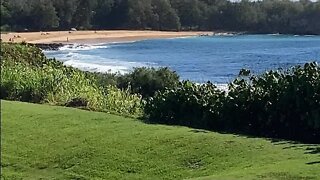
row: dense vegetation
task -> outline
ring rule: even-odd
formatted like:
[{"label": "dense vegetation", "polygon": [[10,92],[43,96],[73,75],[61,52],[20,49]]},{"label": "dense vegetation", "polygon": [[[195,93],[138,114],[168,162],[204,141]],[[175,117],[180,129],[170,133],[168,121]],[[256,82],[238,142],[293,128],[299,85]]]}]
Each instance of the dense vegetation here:
[{"label": "dense vegetation", "polygon": [[156,69],[152,68],[138,68],[126,75],[90,73],[81,71],[70,67],[66,67],[61,63],[53,59],[47,59],[39,49],[32,46],[20,44],[15,45],[4,43],[1,49],[1,99],[16,100],[29,102],[42,103],[84,108],[92,110],[114,112],[126,115],[143,116],[146,121],[159,123],[179,125],[214,130],[240,133],[258,136],[296,140],[314,143],[320,143],[320,67],[315,63],[308,63],[303,66],[297,66],[287,70],[270,71],[258,76],[252,75],[246,70],[241,71],[239,77],[230,83],[227,91],[220,90],[211,83],[199,84],[188,81],[180,82],[178,75],[167,68]]},{"label": "dense vegetation", "polygon": [[18,30],[22,31],[26,29],[31,30],[67,30],[73,27],[81,29],[113,29],[117,28],[126,29],[143,29],[166,30],[213,30],[246,31],[256,33],[320,34],[320,1],[314,2],[307,0],[294,1],[286,0],[271,0],[253,1],[243,0],[240,2],[233,2],[226,0],[67,0],[3,0],[1,3],[1,28],[4,30]]},{"label": "dense vegetation", "polygon": [[165,90],[165,88],[174,88],[179,82],[179,76],[167,68],[161,68],[157,69],[151,68],[137,68],[130,73],[124,75],[116,74],[108,74],[84,72],[74,68],[65,66],[60,62],[54,59],[47,59],[40,49],[30,45],[22,44],[13,44],[1,43],[1,74],[0,99],[17,100],[26,102],[45,103],[77,107],[100,111],[110,111],[128,115],[142,115],[144,100],[148,97],[153,96],[155,92]]},{"label": "dense vegetation", "polygon": [[122,74],[95,73],[93,74],[101,86],[107,86],[112,85],[116,86],[121,89],[126,89],[129,85],[131,93],[141,94],[143,98],[152,97],[157,91],[161,91],[167,88],[173,88],[177,86],[179,82],[179,77],[176,72],[171,71],[170,69],[161,67],[157,69],[153,68],[148,68],[143,67],[139,68],[136,68],[130,73],[122,75]]},{"label": "dense vegetation", "polygon": [[145,124],[136,120],[103,113],[82,111],[82,110],[17,102],[11,102],[1,100],[1,179],[5,180],[30,179],[88,180],[93,179],[141,179],[190,179],[188,178],[215,180],[227,179],[248,180],[260,179],[265,180],[278,180],[319,179],[320,159],[320,145],[294,144],[286,141],[274,142],[265,139],[231,135],[181,127],[166,126]]},{"label": "dense vegetation", "polygon": [[159,92],[146,104],[145,111],[150,121],[154,121],[159,123],[185,125],[193,127],[232,132],[237,132],[259,136],[264,136],[276,138],[283,138],[311,142],[320,143],[320,67],[315,63],[307,63],[303,67],[298,66],[286,71],[271,71],[259,76],[240,77],[229,84],[228,92],[220,91],[211,83],[200,85],[187,81],[181,83],[175,88],[167,90],[163,92]]},{"label": "dense vegetation", "polygon": [[49,103],[55,105],[63,105],[75,107],[80,107],[92,110],[103,111],[110,111],[125,114],[138,115],[142,113],[142,105],[141,96],[132,94],[128,89],[121,90],[111,85],[101,87],[93,75],[70,67],[66,67],[60,62],[53,59],[47,59],[41,51],[41,50],[35,47],[27,45],[16,45],[1,43],[1,84],[0,88],[1,94],[1,99],[17,100],[21,101],[39,103]]}]

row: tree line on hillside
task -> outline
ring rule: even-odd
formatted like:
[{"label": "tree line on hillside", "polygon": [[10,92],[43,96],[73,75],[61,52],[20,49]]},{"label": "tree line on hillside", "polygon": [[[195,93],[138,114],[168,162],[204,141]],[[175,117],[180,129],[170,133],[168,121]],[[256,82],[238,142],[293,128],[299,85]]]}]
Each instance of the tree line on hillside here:
[{"label": "tree line on hillside", "polygon": [[243,0],[239,2],[231,2],[227,0],[66,0],[3,0],[1,3],[1,29],[4,30],[22,31],[27,30],[31,31],[46,30],[67,30],[73,27],[80,29],[142,29],[165,30],[212,30],[243,31],[255,33],[275,33],[298,34],[320,34],[320,1],[314,2],[307,0],[294,1],[284,0],[273,0],[253,1]]}]

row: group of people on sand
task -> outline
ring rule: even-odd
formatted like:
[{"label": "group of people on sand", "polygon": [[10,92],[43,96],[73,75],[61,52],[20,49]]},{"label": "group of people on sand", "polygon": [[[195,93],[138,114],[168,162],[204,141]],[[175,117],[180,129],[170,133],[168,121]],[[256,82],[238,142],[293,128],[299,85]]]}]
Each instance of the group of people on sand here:
[{"label": "group of people on sand", "polygon": [[21,36],[19,35],[16,36],[15,34],[12,38],[9,38],[9,42],[14,42],[16,40],[14,39],[21,38]]},{"label": "group of people on sand", "polygon": [[[23,38],[19,35],[14,35],[14,36],[9,38],[8,41],[10,42],[14,42],[18,39],[19,39]],[[48,32],[44,32],[40,31],[41,35],[40,33],[41,36],[46,36],[51,34]],[[78,30],[75,29],[73,29],[69,31],[69,34],[73,33],[73,32]],[[68,41],[70,40],[68,36],[66,38],[66,42],[70,42]],[[95,34],[98,33],[96,30],[94,32]],[[25,37],[24,40],[26,40]],[[2,43],[2,38],[1,41]]]}]

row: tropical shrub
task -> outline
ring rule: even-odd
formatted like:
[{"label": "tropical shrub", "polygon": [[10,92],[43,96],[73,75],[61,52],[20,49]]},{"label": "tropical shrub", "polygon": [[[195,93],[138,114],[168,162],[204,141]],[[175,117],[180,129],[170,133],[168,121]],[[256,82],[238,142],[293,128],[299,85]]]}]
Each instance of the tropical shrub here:
[{"label": "tropical shrub", "polygon": [[155,92],[164,90],[166,88],[174,88],[179,82],[179,77],[176,72],[172,71],[168,68],[152,68],[143,67],[139,68],[135,68],[132,72],[123,75],[119,74],[99,73],[93,73],[98,82],[100,86],[107,88],[110,85],[114,85],[121,89],[126,90],[130,85],[130,92],[133,94],[141,94],[145,98],[153,96]]},{"label": "tropical shrub", "polygon": [[44,100],[47,92],[48,84],[47,79],[45,75],[42,71],[36,71],[29,67],[24,66],[18,62],[14,66],[8,67],[1,65],[1,99],[6,98],[6,99],[23,101],[32,102],[36,102],[34,103],[40,102]]},{"label": "tropical shrub", "polygon": [[92,72],[87,72],[88,75],[92,75],[94,79],[96,79],[97,82],[99,86],[105,88],[103,89],[107,89],[110,85],[113,86],[117,86],[118,84],[118,80],[119,76],[121,76],[120,74],[114,73],[104,73],[96,72],[90,73]]},{"label": "tropical shrub", "polygon": [[229,85],[229,92],[223,107],[223,119],[226,123],[226,127],[232,130],[240,130],[246,133],[271,137],[286,138],[313,142],[315,141],[319,142],[320,138],[320,67],[315,63],[308,63],[303,66],[297,66],[285,71],[270,71],[258,76],[251,76],[247,78],[237,79]]},{"label": "tropical shrub", "polygon": [[134,93],[138,93],[142,95],[144,97],[148,97],[153,96],[156,91],[161,91],[165,89],[166,88],[174,88],[179,82],[179,77],[176,72],[172,71],[168,68],[158,68],[160,69],[141,67],[143,68],[137,68],[132,72],[119,78],[118,87],[121,88],[125,88],[129,85],[131,86],[133,94]]},{"label": "tropical shrub", "polygon": [[171,124],[184,125],[199,128],[213,128],[221,126],[221,122],[219,122],[218,114],[225,97],[225,92],[218,89],[212,83],[208,83],[200,85],[187,81],[183,82],[179,83],[177,87],[170,89],[168,89],[162,92],[157,92],[154,97],[150,97],[145,107],[145,112],[147,117],[150,121],[160,123]]},{"label": "tropical shrub", "polygon": [[[210,83],[199,85],[189,82],[183,82],[176,88],[168,89],[162,92],[158,92],[154,97],[149,99],[145,107],[146,118],[150,121],[159,123],[183,125],[207,129],[243,133],[247,134],[277,138],[283,138],[308,142],[320,143],[320,67],[315,63],[308,63],[303,66],[297,66],[285,71],[270,71],[258,76],[241,76],[229,84],[228,93],[225,93],[218,90]],[[241,75],[248,75],[250,71],[242,71]]]},{"label": "tropical shrub", "polygon": [[111,86],[108,86],[105,98],[105,103],[106,107],[105,108],[114,112],[127,115],[129,114],[134,115],[139,115],[139,116],[143,114],[143,108],[144,103],[142,100],[141,95],[137,94],[131,94],[131,91],[129,86],[126,90],[121,90],[115,87],[110,85]]},{"label": "tropical shrub", "polygon": [[91,110],[113,112],[136,116],[142,113],[142,101],[140,95],[132,95],[126,90],[122,91],[112,86],[106,88],[99,86],[94,75],[87,72],[83,72],[79,70],[69,67],[65,67],[62,63],[52,59],[47,59],[41,51],[35,47],[23,44],[19,45],[7,44],[2,44],[1,59],[1,84],[0,88],[1,92],[1,99],[5,99],[22,101],[40,103],[47,103],[55,105],[73,105],[79,98],[83,102],[81,107]]}]

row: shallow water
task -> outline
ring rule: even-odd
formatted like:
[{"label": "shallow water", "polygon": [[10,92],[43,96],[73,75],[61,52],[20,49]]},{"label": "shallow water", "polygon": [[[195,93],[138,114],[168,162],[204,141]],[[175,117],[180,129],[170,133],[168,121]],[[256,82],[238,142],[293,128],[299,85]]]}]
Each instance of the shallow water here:
[{"label": "shallow water", "polygon": [[320,62],[320,36],[302,36],[268,35],[240,35],[238,36],[191,37],[187,38],[163,39],[136,41],[138,42],[91,45],[78,46],[78,45],[62,47],[59,51],[46,51],[45,54],[49,57],[55,57],[68,65],[84,70],[102,72],[116,72],[125,73],[131,71],[134,67],[151,66],[156,67],[167,66],[178,72],[182,79],[187,79],[199,82],[211,81],[220,84],[224,84],[235,78],[238,74],[240,69],[245,68],[252,70],[255,73],[260,73],[270,69],[286,68],[291,66],[313,61]]}]

